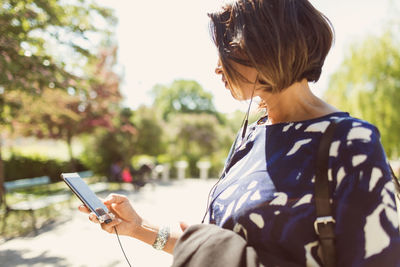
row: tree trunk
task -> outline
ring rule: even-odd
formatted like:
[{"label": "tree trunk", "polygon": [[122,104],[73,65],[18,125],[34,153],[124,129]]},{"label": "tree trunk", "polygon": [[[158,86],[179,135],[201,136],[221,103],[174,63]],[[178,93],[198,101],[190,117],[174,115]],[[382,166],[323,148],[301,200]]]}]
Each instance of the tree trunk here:
[{"label": "tree trunk", "polygon": [[67,140],[68,151],[69,155],[71,168],[71,172],[75,172],[76,170],[76,166],[73,154],[72,143],[72,136],[69,134],[68,133]]},{"label": "tree trunk", "polygon": [[7,207],[5,194],[4,179],[4,165],[2,157],[2,140],[0,136],[0,208],[3,204],[6,208],[6,205]]}]

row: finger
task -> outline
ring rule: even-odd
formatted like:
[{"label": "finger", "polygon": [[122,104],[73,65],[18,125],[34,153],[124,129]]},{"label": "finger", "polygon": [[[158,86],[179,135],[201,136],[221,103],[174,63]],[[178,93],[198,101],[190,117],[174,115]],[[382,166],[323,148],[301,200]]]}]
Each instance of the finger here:
[{"label": "finger", "polygon": [[180,227],[183,232],[190,226],[188,224],[184,222],[180,222]]},{"label": "finger", "polygon": [[127,201],[127,197],[123,195],[115,194],[111,194],[103,201],[104,203],[105,204],[110,205],[112,203],[122,203],[126,201]]},{"label": "finger", "polygon": [[138,217],[138,215],[131,205],[129,201],[127,201],[121,204],[111,203],[113,204],[109,205],[109,209],[116,215],[126,220],[130,220],[136,217]]},{"label": "finger", "polygon": [[107,223],[102,223],[101,226],[102,229],[110,233],[114,233],[114,226],[120,225],[119,224],[123,221],[118,218],[115,219],[109,223],[105,224]]},{"label": "finger", "polygon": [[90,213],[89,216],[89,220],[95,223],[99,224],[100,223],[97,217],[94,213]]},{"label": "finger", "polygon": [[119,212],[119,210],[122,210],[126,209],[126,205],[116,204],[117,203],[112,203],[110,206],[111,210],[113,210],[117,212]]},{"label": "finger", "polygon": [[90,210],[84,205],[80,205],[78,208],[79,211],[85,213],[90,213]]}]

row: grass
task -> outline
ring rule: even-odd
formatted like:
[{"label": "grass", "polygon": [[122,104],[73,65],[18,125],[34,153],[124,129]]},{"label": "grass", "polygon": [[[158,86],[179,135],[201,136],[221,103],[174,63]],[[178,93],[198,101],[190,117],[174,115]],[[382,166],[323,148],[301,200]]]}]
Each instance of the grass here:
[{"label": "grass", "polygon": [[[10,157],[14,153],[21,155],[39,155],[50,158],[55,159],[65,160],[69,160],[68,148],[65,142],[60,140],[42,140],[31,137],[29,138],[20,138],[13,140],[5,140],[5,145],[2,152],[5,159]],[[73,151],[75,156],[80,155],[83,151],[83,147],[82,143],[78,140],[74,140],[72,146]]]}]

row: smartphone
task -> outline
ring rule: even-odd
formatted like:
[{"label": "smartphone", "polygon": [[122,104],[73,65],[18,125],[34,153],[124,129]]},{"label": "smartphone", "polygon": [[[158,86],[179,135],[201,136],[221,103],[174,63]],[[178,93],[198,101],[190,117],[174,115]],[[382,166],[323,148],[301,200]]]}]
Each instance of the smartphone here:
[{"label": "smartphone", "polygon": [[108,209],[89,187],[81,177],[80,177],[78,173],[61,173],[61,177],[66,184],[67,184],[72,191],[82,202],[87,208],[96,215],[100,223],[107,223],[111,222],[114,217],[112,213],[110,213]]}]

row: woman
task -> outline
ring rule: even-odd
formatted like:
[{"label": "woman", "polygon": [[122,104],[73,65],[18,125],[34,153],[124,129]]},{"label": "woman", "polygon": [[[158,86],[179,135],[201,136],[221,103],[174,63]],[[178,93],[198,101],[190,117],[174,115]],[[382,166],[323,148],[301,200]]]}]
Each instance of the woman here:
[{"label": "woman", "polygon": [[[216,70],[235,99],[247,100],[257,96],[261,99],[260,107],[267,109],[267,115],[248,127],[239,134],[232,148],[219,183],[213,188],[207,214],[208,224],[192,226],[187,229],[182,224],[183,233],[172,233],[146,222],[138,215],[124,196],[112,195],[104,201],[116,215],[117,220],[101,227],[110,233],[117,224],[120,233],[134,237],[174,254],[174,266],[257,266],[321,266],[324,259],[320,256],[318,237],[314,229],[315,214],[314,189],[317,150],[321,136],[331,121],[337,118],[346,118],[339,125],[334,135],[330,149],[329,174],[335,221],[336,255],[337,266],[400,266],[400,240],[393,187],[386,158],[379,140],[378,130],[367,122],[353,118],[324,102],[311,92],[308,83],[318,81],[325,58],[332,44],[333,30],[327,18],[318,11],[306,0],[236,0],[226,5],[219,11],[210,14],[213,37],[219,52],[219,61]],[[80,206],[80,211],[87,212],[86,208]],[[91,215],[90,219],[96,221],[95,216]]]}]

